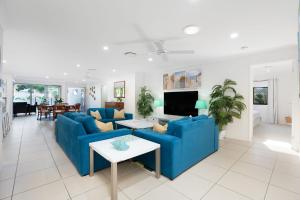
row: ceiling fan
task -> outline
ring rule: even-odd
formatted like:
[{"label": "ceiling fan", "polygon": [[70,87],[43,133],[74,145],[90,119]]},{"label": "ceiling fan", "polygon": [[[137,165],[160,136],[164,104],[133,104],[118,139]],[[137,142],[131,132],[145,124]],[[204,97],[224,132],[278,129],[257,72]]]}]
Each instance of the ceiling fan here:
[{"label": "ceiling fan", "polygon": [[150,52],[150,54],[152,53],[162,57],[163,60],[167,61],[168,59],[167,55],[176,54],[193,54],[196,52],[193,50],[169,50],[164,47],[164,45],[165,41],[163,40],[159,40],[157,41],[153,41],[153,43],[156,48],[156,50],[152,52]]},{"label": "ceiling fan", "polygon": [[148,37],[139,25],[134,25],[134,28],[140,37],[142,39],[138,40],[114,43],[117,45],[124,45],[142,43],[146,44],[148,51],[147,53],[138,53],[134,51],[125,52],[124,54],[127,55],[133,55],[131,54],[140,55],[150,55],[148,56],[154,55],[161,56],[161,57],[164,61],[168,61],[168,55],[179,54],[193,54],[196,52],[193,50],[172,50],[166,49],[163,44],[167,41],[173,40],[177,40],[184,39],[181,37],[171,37],[160,39],[153,39]]}]

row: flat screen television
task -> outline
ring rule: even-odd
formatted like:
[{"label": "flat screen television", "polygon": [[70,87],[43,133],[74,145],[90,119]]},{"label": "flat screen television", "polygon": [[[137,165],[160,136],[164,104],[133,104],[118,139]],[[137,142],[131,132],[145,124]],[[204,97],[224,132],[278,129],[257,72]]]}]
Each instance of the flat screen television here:
[{"label": "flat screen television", "polygon": [[198,114],[198,109],[195,109],[195,105],[197,100],[198,100],[198,91],[183,91],[181,92],[165,92],[164,95],[164,114],[174,115],[183,116],[188,116],[192,115],[193,116],[197,116]]}]

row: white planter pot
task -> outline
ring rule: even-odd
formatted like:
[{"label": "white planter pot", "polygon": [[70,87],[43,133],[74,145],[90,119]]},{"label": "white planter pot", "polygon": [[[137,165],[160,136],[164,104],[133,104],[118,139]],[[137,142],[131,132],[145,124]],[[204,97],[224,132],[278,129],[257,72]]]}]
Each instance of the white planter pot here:
[{"label": "white planter pot", "polygon": [[219,139],[223,140],[225,138],[226,134],[226,130],[222,130],[219,134]]}]

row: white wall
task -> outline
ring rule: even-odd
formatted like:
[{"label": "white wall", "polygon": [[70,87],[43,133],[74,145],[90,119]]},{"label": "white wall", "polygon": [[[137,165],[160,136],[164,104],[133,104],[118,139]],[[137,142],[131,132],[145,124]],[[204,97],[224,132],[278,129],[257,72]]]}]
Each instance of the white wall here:
[{"label": "white wall", "polygon": [[[2,50],[3,52],[3,30],[1,24],[2,24],[0,20],[0,75],[2,75],[2,66],[3,54]],[[0,111],[0,155],[1,157],[2,145],[3,136],[2,127],[2,117],[3,119],[2,112],[2,106],[0,101],[0,108],[1,106]],[[0,12],[2,11],[1,9]],[[0,17],[1,19],[1,14]]]},{"label": "white wall", "polygon": [[[233,121],[235,122],[227,127],[227,137],[244,140],[250,140],[252,133],[252,118],[249,111],[252,107],[252,96],[251,73],[250,66],[260,63],[273,62],[292,59],[297,60],[297,50],[296,46],[290,46],[279,49],[247,55],[220,60],[215,62],[199,63],[199,65],[183,68],[177,68],[177,70],[201,68],[202,72],[202,85],[199,90],[201,96],[209,96],[212,87],[216,84],[220,84],[227,78],[234,80],[237,82],[236,90],[244,96],[247,107],[247,110],[243,112],[242,119]],[[174,71],[176,68],[164,70],[145,76],[145,83],[153,92],[158,97],[163,95],[162,80],[162,76],[164,72]]]},{"label": "white wall", "polygon": [[125,112],[131,113],[135,114],[136,104],[136,78],[136,74],[133,73],[131,74],[116,75],[113,77],[111,77],[103,81],[102,90],[102,107],[104,107],[105,102],[113,101],[117,101],[114,97],[114,82],[123,81],[125,81],[125,99],[123,99]]},{"label": "white wall", "polygon": [[[101,107],[102,100],[101,89],[102,85],[99,83],[95,84],[88,84],[86,87],[85,94],[86,92],[85,98],[86,96],[85,103],[86,101],[85,109],[92,108],[97,108]],[[90,91],[91,86],[92,87],[95,87],[95,94],[96,100],[93,99],[91,95],[89,95]]]}]

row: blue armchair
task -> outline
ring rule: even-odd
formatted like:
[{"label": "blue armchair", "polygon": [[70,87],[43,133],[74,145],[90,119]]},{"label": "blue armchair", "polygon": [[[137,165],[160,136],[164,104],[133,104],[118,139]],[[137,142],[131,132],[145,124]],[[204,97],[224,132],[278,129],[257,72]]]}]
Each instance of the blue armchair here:
[{"label": "blue armchair", "polygon": [[[138,130],[134,132],[134,135],[161,144],[161,170],[162,174],[171,179],[175,178],[186,170],[211,154],[218,150],[218,129],[213,118],[205,118],[198,119],[196,118],[192,119],[192,118],[170,122],[167,133],[165,134],[160,134],[148,129]],[[155,156],[153,152],[137,157],[137,160],[142,163],[148,168],[155,169]]]},{"label": "blue armchair", "polygon": [[[59,144],[74,165],[78,171],[82,176],[89,174],[89,143],[103,140],[115,137],[131,134],[131,130],[127,129],[121,129],[103,133],[94,129],[96,132],[90,132],[86,129],[89,127],[91,128],[95,125],[91,123],[95,121],[89,116],[79,116],[73,120],[73,119],[62,115],[58,115],[57,120],[55,126],[55,134],[57,143]],[[94,154],[94,171],[96,171],[109,167],[110,163],[98,154]]]}]

